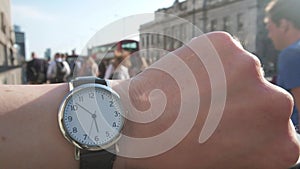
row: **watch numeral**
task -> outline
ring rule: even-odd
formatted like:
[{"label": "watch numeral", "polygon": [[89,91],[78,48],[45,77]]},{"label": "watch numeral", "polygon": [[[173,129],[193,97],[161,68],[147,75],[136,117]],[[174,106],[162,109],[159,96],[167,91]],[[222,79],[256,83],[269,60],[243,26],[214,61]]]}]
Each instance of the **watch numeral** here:
[{"label": "watch numeral", "polygon": [[110,103],[110,107],[113,107],[114,106],[114,102],[113,101],[109,101]]},{"label": "watch numeral", "polygon": [[67,120],[68,118],[68,122],[72,122],[73,119],[72,116],[68,116]]},{"label": "watch numeral", "polygon": [[107,131],[105,132],[106,136],[106,137],[110,137],[110,135],[109,131]]},{"label": "watch numeral", "polygon": [[112,127],[117,127],[116,122],[113,122]]},{"label": "watch numeral", "polygon": [[115,111],[114,114],[115,117],[117,117],[121,114],[119,112]]},{"label": "watch numeral", "polygon": [[83,102],[83,96],[79,96],[78,100],[79,98],[79,102]]},{"label": "watch numeral", "polygon": [[94,140],[97,141],[99,141],[99,137],[97,136],[95,136]]},{"label": "watch numeral", "polygon": [[102,99],[103,101],[104,99],[104,95],[101,95]]},{"label": "watch numeral", "polygon": [[82,135],[84,136],[84,140],[88,139],[87,138],[87,134]]},{"label": "watch numeral", "polygon": [[94,99],[95,95],[95,94],[91,92],[90,94],[89,92],[89,97],[90,99]]},{"label": "watch numeral", "polygon": [[78,132],[76,127],[73,127],[73,133],[77,133]]},{"label": "watch numeral", "polygon": [[77,111],[78,107],[77,105],[71,105],[71,110],[73,111]]}]

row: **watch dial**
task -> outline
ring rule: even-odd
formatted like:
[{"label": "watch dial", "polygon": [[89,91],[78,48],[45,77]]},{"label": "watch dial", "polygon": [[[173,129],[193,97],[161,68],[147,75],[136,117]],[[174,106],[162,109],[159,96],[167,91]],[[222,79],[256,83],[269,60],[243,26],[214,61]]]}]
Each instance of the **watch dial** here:
[{"label": "watch dial", "polygon": [[99,147],[105,148],[113,141],[118,137],[123,126],[124,121],[121,104],[120,104],[118,96],[105,88],[99,87],[88,87],[73,91],[67,99],[64,107],[63,114],[63,119],[64,129],[72,139],[78,144],[84,147]]}]

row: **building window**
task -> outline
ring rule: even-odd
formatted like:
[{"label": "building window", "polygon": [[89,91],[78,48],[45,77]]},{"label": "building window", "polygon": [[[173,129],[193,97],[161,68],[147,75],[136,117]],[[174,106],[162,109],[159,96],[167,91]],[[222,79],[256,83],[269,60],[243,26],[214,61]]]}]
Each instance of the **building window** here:
[{"label": "building window", "polygon": [[178,24],[177,26],[173,26],[172,30],[173,28],[173,49],[177,49],[178,48],[182,45],[182,41],[183,41],[181,38],[180,27]]},{"label": "building window", "polygon": [[156,38],[155,34],[151,33],[151,45],[157,44],[156,43]]},{"label": "building window", "polygon": [[158,32],[156,35],[157,43],[158,46],[161,42],[160,41],[160,34]]},{"label": "building window", "polygon": [[148,47],[147,44],[147,35],[145,32],[143,35],[142,33],[141,40],[141,44],[142,48],[147,48]]},{"label": "building window", "polygon": [[4,30],[2,30],[4,23],[3,18],[4,16],[2,15],[4,15],[2,11],[0,14],[0,27],[2,32]]},{"label": "building window", "polygon": [[149,34],[146,34],[146,47],[148,48],[150,45],[150,38]]},{"label": "building window", "polygon": [[5,45],[0,43],[0,66],[6,66],[7,64],[6,65],[6,60],[7,56],[6,55],[6,50],[5,52],[6,48]]},{"label": "building window", "polygon": [[173,35],[171,33],[172,30],[169,28],[168,28],[164,30],[165,34],[164,32],[164,49],[170,51],[173,49],[173,38],[169,36]]},{"label": "building window", "polygon": [[244,23],[243,20],[244,22],[243,16],[242,12],[241,14],[240,12],[237,16],[237,30],[238,32],[243,31],[244,27]]},{"label": "building window", "polygon": [[145,36],[143,34],[141,37],[141,44],[142,48],[146,48],[145,40]]},{"label": "building window", "polygon": [[211,20],[210,30],[212,31],[216,31],[217,29],[217,21],[218,20],[215,19]]},{"label": "building window", "polygon": [[1,29],[4,34],[6,33],[5,17],[3,12],[1,12],[1,18],[0,16],[1,20],[0,19]]},{"label": "building window", "polygon": [[184,41],[185,41],[185,40],[187,36],[186,25],[185,24],[181,24],[180,27],[180,39]]},{"label": "building window", "polygon": [[11,48],[9,51],[9,53],[10,65],[14,66],[15,64],[14,62],[15,60],[14,54]]},{"label": "building window", "polygon": [[176,39],[180,38],[179,37],[179,31],[177,27],[178,26],[173,26],[172,29],[172,37]]},{"label": "building window", "polygon": [[158,42],[161,47],[162,45],[162,49],[164,46],[164,42],[165,44],[164,40],[164,36],[163,33],[159,33],[158,36],[158,40],[159,38]]},{"label": "building window", "polygon": [[223,20],[223,30],[227,32],[230,32],[230,17],[226,16],[228,17],[224,17]]}]

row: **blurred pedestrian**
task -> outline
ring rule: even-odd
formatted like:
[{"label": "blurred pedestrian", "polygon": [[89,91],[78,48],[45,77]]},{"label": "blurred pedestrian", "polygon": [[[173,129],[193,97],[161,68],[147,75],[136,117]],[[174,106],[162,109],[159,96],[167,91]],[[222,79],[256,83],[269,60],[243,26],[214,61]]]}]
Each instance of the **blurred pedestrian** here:
[{"label": "blurred pedestrian", "polygon": [[138,52],[135,52],[130,55],[131,67],[129,69],[129,73],[130,77],[132,77],[138,74],[144,70],[148,67],[148,65],[146,61],[143,57],[140,56]]},{"label": "blurred pedestrian", "polygon": [[71,69],[69,63],[65,60],[67,59],[67,55],[62,53],[60,54],[62,61],[63,65],[66,70],[66,72],[63,79],[65,83],[66,82],[69,80],[70,73],[71,75]]},{"label": "blurred pedestrian", "polygon": [[67,55],[66,61],[67,61],[70,67],[70,74],[68,80],[70,80],[75,77],[74,72],[76,71],[77,67],[77,63],[76,63],[79,56],[77,55],[75,49],[74,50],[73,48],[72,53],[71,55]]},{"label": "blurred pedestrian", "polygon": [[131,55],[131,52],[129,50],[119,48],[121,49],[116,49],[114,52],[114,58],[109,65],[106,70],[104,78],[107,79],[129,79],[130,77],[129,73],[129,69],[128,69],[131,65],[130,59],[127,58]]},{"label": "blurred pedestrian", "polygon": [[98,77],[102,79],[104,79],[105,74],[108,64],[108,60],[107,59],[103,59],[98,62],[96,63],[100,63],[98,65],[98,70],[99,72]]},{"label": "blurred pedestrian", "polygon": [[46,61],[47,60],[40,59],[36,56],[35,52],[32,52],[31,55],[32,60],[28,62],[26,68],[26,72],[27,82],[30,84],[42,84],[46,82],[46,76],[48,65]]},{"label": "blurred pedestrian", "polygon": [[99,73],[98,70],[98,66],[92,57],[86,56],[84,57],[82,57],[82,64],[81,62],[80,67],[77,72],[78,72],[77,76],[92,76],[97,77]]},{"label": "blurred pedestrian", "polygon": [[59,83],[66,82],[66,78],[70,73],[70,68],[66,61],[64,61],[59,53],[56,53],[53,61],[50,62],[49,67],[47,73],[47,77],[50,83]]},{"label": "blurred pedestrian", "polygon": [[271,39],[276,49],[281,51],[278,58],[278,69],[277,84],[292,94],[294,98],[295,104],[291,118],[295,126],[299,126],[299,119],[298,110],[300,107],[300,16],[300,0],[272,0],[267,6],[265,10],[266,12],[266,16],[265,20],[269,38]]}]

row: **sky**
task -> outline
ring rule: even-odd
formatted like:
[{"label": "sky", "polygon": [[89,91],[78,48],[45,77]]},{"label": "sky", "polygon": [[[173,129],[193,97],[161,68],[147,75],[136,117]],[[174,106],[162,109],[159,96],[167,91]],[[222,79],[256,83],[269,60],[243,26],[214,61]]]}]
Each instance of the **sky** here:
[{"label": "sky", "polygon": [[[115,30],[121,30],[124,37],[124,30],[129,28],[138,30],[138,25],[153,20],[153,13],[160,8],[166,8],[172,6],[175,0],[153,0],[149,1],[141,0],[60,0],[11,0],[11,5],[12,23],[21,27],[21,31],[25,32],[26,40],[26,49],[27,59],[29,58],[29,54],[33,51],[37,53],[39,57],[43,57],[46,49],[51,47],[52,55],[56,52],[67,52],[70,54],[72,49],[76,49],[76,53],[80,54],[84,51],[86,44],[97,34],[105,34],[105,37],[101,36],[100,38],[108,42],[114,40],[109,39],[115,35],[116,36]],[[111,29],[111,25],[115,25],[119,29]],[[131,21],[126,21],[129,17]],[[146,16],[140,17],[140,16],[145,14]],[[136,18],[133,16],[139,16]],[[113,24],[117,22],[118,24]]]}]

